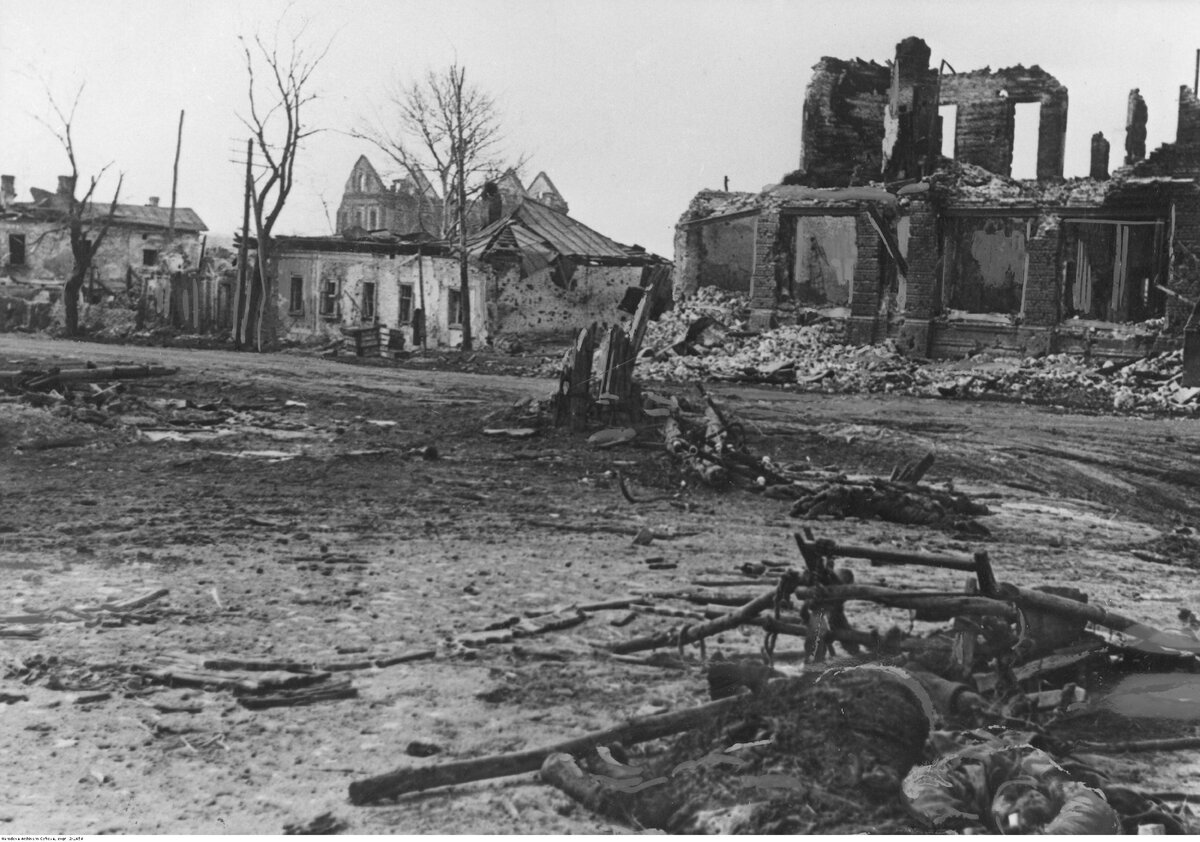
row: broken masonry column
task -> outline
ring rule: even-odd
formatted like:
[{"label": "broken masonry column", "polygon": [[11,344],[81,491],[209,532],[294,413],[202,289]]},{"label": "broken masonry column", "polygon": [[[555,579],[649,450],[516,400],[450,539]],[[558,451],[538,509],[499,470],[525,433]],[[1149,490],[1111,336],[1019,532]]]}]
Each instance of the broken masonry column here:
[{"label": "broken masonry column", "polygon": [[750,315],[749,326],[750,330],[765,330],[771,328],[776,301],[776,266],[779,256],[778,236],[780,225],[780,213],[778,208],[764,208],[757,218],[755,228],[754,260],[750,288]]},{"label": "broken masonry column", "polygon": [[696,293],[699,286],[700,276],[700,268],[703,264],[704,246],[701,225],[693,225],[677,224],[675,233],[674,246],[676,269],[673,275],[673,299],[678,302]]},{"label": "broken masonry column", "polygon": [[941,309],[939,286],[940,279],[939,240],[937,233],[937,215],[926,193],[906,196],[902,187],[901,200],[907,203],[907,217],[909,221],[909,232],[906,257],[907,265],[905,307],[903,318],[894,340],[898,349],[905,354],[922,357],[928,356],[931,345],[932,320]]},{"label": "broken masonry column", "polygon": [[1176,144],[1192,160],[1200,150],[1200,102],[1197,98],[1197,94],[1190,87],[1183,85],[1180,89]]},{"label": "broken masonry column", "polygon": [[1107,180],[1109,176],[1109,167],[1110,145],[1101,132],[1097,132],[1091,138],[1091,151],[1089,177],[1094,180]]},{"label": "broken masonry column", "polygon": [[861,207],[855,218],[856,244],[857,256],[850,292],[850,305],[851,315],[847,325],[847,342],[853,345],[873,344],[876,338],[883,290],[883,278],[884,244],[865,207]]},{"label": "broken masonry column", "polygon": [[1140,94],[1140,89],[1136,88],[1130,91],[1128,99],[1126,127],[1126,147],[1125,165],[1131,165],[1145,158],[1146,150],[1146,145],[1148,110],[1144,99]]},{"label": "broken masonry column", "polygon": [[908,37],[896,45],[895,61],[892,66],[888,106],[884,114],[884,135],[882,145],[882,171],[885,182],[918,177],[924,174],[922,166],[934,151],[940,148],[940,135],[935,146],[930,137],[939,133],[937,119],[937,73],[929,68],[931,50],[919,37]]},{"label": "broken masonry column", "polygon": [[1030,356],[1051,351],[1052,329],[1060,320],[1060,304],[1063,294],[1060,284],[1059,262],[1060,238],[1059,217],[1048,215],[1038,220],[1036,232],[1026,242],[1026,276],[1022,299],[1022,317],[1025,326],[1039,329],[1032,336],[1026,337],[1025,354]]},{"label": "broken masonry column", "polygon": [[1039,98],[1040,105],[1036,173],[1037,180],[1041,181],[1062,179],[1064,174],[1068,108],[1068,89],[1048,74],[1044,74],[1038,84],[1043,89]]}]

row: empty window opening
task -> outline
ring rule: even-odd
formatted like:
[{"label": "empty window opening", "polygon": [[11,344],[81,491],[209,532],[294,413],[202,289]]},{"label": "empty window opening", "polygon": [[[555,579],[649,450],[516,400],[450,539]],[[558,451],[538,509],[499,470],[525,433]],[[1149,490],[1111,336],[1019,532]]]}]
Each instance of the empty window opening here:
[{"label": "empty window opening", "polygon": [[368,212],[368,227],[370,230],[374,230],[378,228],[378,213],[377,208],[371,207]]},{"label": "empty window opening", "polygon": [[975,314],[986,313],[1016,315],[1022,308],[1026,270],[1026,246],[1029,224],[1028,220],[1014,217],[976,218],[948,218],[943,241],[945,251],[942,306],[947,310]]},{"label": "empty window opening", "polygon": [[158,250],[154,249],[143,249],[143,266],[152,267],[157,265],[159,254]]},{"label": "empty window opening", "polygon": [[461,290],[451,289],[448,292],[448,311],[449,323],[451,326],[460,327],[463,322]]},{"label": "empty window opening", "polygon": [[292,275],[290,281],[290,286],[289,309],[292,314],[303,314],[304,308],[304,301],[303,278],[298,275]]},{"label": "empty window opening", "polygon": [[1165,271],[1163,223],[1094,221],[1070,223],[1066,226],[1067,265],[1065,275],[1064,312],[1081,318],[1115,322],[1138,322],[1164,314],[1165,300],[1157,287]]},{"label": "empty window opening", "polygon": [[363,321],[374,321],[376,313],[376,305],[375,301],[376,291],[376,284],[372,282],[364,282],[362,286],[362,294],[361,315]]},{"label": "empty window opening", "polygon": [[941,120],[941,156],[951,159],[955,158],[956,144],[957,112],[959,108],[956,104],[938,106],[938,113]]},{"label": "empty window opening", "polygon": [[414,292],[412,284],[399,284],[399,303],[398,322],[401,324],[411,324],[413,313]]},{"label": "empty window opening", "polygon": [[10,234],[8,239],[9,249],[9,265],[16,266],[25,265],[26,259],[26,238],[24,234]]},{"label": "empty window opening", "polygon": [[1037,158],[1041,103],[1015,103],[1014,110],[1013,157],[1010,177],[1016,179],[1037,179]]}]

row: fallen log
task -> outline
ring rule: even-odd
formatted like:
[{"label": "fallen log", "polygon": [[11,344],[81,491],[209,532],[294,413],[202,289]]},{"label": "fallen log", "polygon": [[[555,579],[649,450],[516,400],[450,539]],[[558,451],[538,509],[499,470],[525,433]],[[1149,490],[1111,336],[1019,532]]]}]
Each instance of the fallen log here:
[{"label": "fallen log", "polygon": [[29,390],[36,390],[63,383],[99,382],[104,381],[138,379],[172,376],[179,372],[178,368],[144,365],[146,366],[117,366],[101,368],[70,369],[44,373],[0,372],[0,383],[7,388],[23,388]]},{"label": "fallen log", "polygon": [[739,697],[733,697],[682,710],[631,719],[621,725],[551,745],[519,752],[463,760],[430,767],[402,767],[381,775],[353,782],[349,785],[349,797],[353,804],[360,805],[432,788],[537,771],[549,756],[562,753],[576,755],[592,751],[598,746],[617,742],[630,745],[679,733],[701,725],[745,702]]},{"label": "fallen log", "polygon": [[336,683],[329,683],[293,690],[286,690],[270,695],[250,697],[244,696],[238,698],[238,704],[249,709],[264,709],[272,707],[308,705],[324,701],[358,697],[358,690],[352,686],[348,680]]}]

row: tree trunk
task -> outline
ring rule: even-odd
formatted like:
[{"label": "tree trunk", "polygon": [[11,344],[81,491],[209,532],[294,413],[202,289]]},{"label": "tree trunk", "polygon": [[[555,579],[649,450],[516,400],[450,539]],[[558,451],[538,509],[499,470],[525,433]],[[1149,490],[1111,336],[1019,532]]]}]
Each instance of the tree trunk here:
[{"label": "tree trunk", "polygon": [[79,335],[79,322],[80,296],[87,270],[87,266],[81,267],[77,266],[64,286],[63,294],[64,298],[65,316],[67,334],[73,337]]}]

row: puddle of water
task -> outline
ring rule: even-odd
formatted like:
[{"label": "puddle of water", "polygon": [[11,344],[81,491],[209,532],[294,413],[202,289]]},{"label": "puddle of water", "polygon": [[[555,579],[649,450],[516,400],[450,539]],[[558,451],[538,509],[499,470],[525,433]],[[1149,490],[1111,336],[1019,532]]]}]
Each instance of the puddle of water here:
[{"label": "puddle of water", "polygon": [[1185,721],[1200,720],[1200,675],[1185,673],[1149,673],[1126,677],[1114,686],[1113,690],[1100,701],[1100,705],[1120,715],[1132,718],[1153,718]]}]

